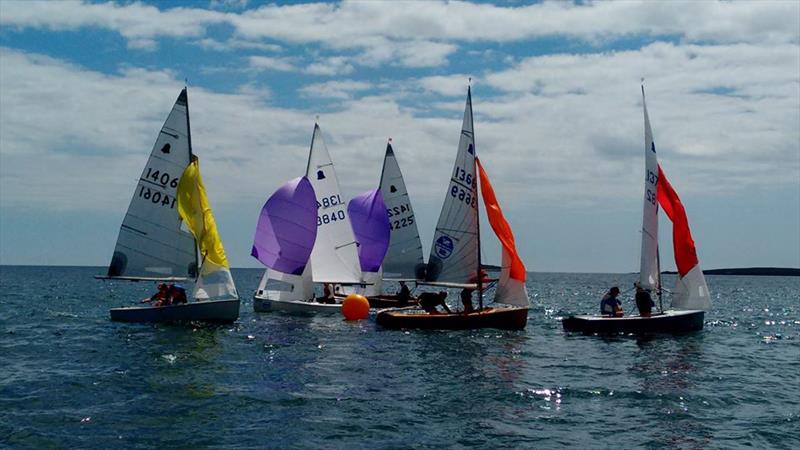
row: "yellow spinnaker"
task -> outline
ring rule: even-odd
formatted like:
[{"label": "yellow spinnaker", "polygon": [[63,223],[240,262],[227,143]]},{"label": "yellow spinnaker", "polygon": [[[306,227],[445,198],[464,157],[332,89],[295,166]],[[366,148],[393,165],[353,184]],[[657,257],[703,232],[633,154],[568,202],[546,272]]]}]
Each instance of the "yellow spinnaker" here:
[{"label": "yellow spinnaker", "polygon": [[[229,268],[223,245],[217,230],[214,217],[210,207],[200,173],[198,159],[194,156],[192,161],[183,172],[177,187],[177,201],[179,213],[198,243],[203,260],[203,266],[207,268],[223,267]],[[201,273],[206,271],[201,269]],[[209,265],[207,262],[214,263]]]}]

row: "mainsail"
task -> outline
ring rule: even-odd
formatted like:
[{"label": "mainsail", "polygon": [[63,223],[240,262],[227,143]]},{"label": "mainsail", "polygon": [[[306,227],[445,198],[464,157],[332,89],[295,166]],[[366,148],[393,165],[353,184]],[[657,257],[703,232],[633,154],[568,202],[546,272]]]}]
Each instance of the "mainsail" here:
[{"label": "mainsail", "polygon": [[645,137],[645,184],[643,206],[642,239],[641,244],[639,285],[644,289],[657,292],[660,288],[660,270],[658,256],[658,219],[657,188],[659,176],[657,156],[645,100],[644,91],[642,86],[642,98],[644,115]]},{"label": "mainsail", "polygon": [[306,175],[313,187],[316,196],[318,209],[317,222],[317,237],[311,257],[313,278],[314,282],[351,283],[360,283],[361,273],[356,244],[346,210],[346,203],[341,198],[341,193],[333,162],[323,141],[320,128],[315,124],[308,162]]},{"label": "mainsail", "polygon": [[197,241],[202,260],[197,280],[195,284],[193,296],[198,299],[222,299],[239,298],[230,272],[229,265],[221,239],[217,230],[215,221],[200,173],[198,157],[193,156],[193,160],[186,168],[180,178],[177,188],[177,206],[180,216]]},{"label": "mainsail", "polygon": [[418,228],[406,186],[390,141],[387,145],[379,186],[385,203],[391,226],[391,234],[389,248],[383,262],[383,276],[387,279],[401,279],[412,280],[424,277],[424,264],[422,248]]},{"label": "mainsail", "polygon": [[472,283],[476,282],[479,263],[478,213],[477,180],[475,169],[475,155],[471,95],[469,88],[468,92],[457,155],[446,196],[436,228],[426,273],[426,280],[431,281],[451,283]]},{"label": "mainsail", "polygon": [[267,200],[260,213],[251,254],[268,268],[263,276],[256,295],[261,296],[266,294],[269,298],[277,300],[307,300],[313,296],[313,285],[308,263],[317,234],[317,203],[315,193],[308,178],[304,176],[290,181],[283,185]]},{"label": "mainsail", "polygon": [[529,302],[525,283],[526,277],[526,270],[522,260],[517,253],[514,236],[511,228],[504,216],[496,197],[488,176],[477,158],[476,162],[480,178],[481,192],[489,222],[502,246],[502,262],[501,271],[495,294],[495,302],[519,306],[528,306]]},{"label": "mainsail", "polygon": [[139,180],[121,226],[111,262],[106,275],[110,278],[139,279],[160,279],[193,278],[197,272],[197,259],[195,242],[191,235],[182,230],[176,200],[176,190],[181,175],[190,162],[192,154],[189,121],[187,91],[183,88],[160,132]]}]

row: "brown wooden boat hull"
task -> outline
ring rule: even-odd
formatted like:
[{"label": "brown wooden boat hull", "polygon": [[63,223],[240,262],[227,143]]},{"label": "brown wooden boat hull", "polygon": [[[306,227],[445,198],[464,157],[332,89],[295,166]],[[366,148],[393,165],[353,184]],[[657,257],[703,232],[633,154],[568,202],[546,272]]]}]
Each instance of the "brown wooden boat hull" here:
[{"label": "brown wooden boat hull", "polygon": [[528,308],[486,308],[482,311],[469,314],[456,313],[452,314],[430,314],[397,310],[385,310],[378,313],[376,321],[380,326],[390,329],[419,329],[442,330],[457,330],[487,328],[493,328],[507,330],[520,330],[526,327],[528,315]]}]

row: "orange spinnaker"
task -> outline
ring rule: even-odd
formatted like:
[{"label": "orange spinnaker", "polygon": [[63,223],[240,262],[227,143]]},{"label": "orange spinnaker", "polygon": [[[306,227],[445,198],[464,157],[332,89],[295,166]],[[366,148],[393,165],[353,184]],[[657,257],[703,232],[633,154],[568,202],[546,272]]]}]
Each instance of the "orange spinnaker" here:
[{"label": "orange spinnaker", "polygon": [[479,173],[481,186],[481,191],[489,222],[491,226],[511,260],[510,274],[510,278],[523,282],[526,280],[526,270],[523,262],[517,253],[515,245],[515,241],[511,227],[505,218],[496,197],[488,177],[479,160],[475,158]]}]

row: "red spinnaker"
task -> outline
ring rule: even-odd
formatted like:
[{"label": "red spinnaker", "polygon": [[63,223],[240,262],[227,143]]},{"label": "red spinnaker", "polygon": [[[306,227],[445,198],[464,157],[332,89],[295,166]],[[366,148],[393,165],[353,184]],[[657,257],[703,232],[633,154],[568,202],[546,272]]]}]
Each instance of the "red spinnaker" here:
[{"label": "red spinnaker", "polygon": [[475,158],[480,178],[481,187],[481,191],[489,222],[496,235],[500,241],[505,252],[510,256],[511,262],[510,273],[509,275],[512,279],[524,282],[526,278],[526,271],[523,263],[516,250],[514,236],[511,228],[503,214],[488,177],[479,160]]},{"label": "red spinnaker", "polygon": [[659,166],[659,177],[657,187],[657,198],[658,202],[673,223],[673,243],[675,260],[679,273],[681,277],[685,276],[691,269],[699,263],[694,242],[689,228],[688,219],[684,208],[678,195],[667,179],[660,165]]}]

